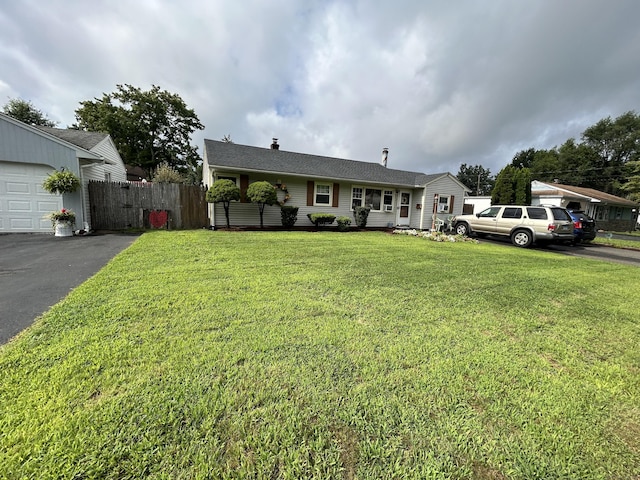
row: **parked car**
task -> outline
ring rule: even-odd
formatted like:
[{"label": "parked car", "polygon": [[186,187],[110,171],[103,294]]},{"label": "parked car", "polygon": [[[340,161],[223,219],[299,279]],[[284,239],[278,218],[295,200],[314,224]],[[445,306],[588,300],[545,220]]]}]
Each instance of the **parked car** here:
[{"label": "parked car", "polygon": [[587,242],[593,240],[596,236],[596,227],[595,220],[583,211],[579,210],[567,210],[572,219],[574,224],[574,243]]},{"label": "parked car", "polygon": [[496,205],[488,208],[476,214],[456,216],[453,220],[454,230],[457,234],[466,235],[493,235],[508,236],[514,245],[521,247],[528,247],[533,243],[562,243],[574,241],[574,224],[567,210],[561,207],[545,206]]}]

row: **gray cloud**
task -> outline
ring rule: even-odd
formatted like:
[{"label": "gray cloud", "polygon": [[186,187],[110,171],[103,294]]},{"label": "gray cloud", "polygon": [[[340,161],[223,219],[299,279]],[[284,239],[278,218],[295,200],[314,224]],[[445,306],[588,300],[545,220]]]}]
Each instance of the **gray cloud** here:
[{"label": "gray cloud", "polygon": [[203,137],[217,139],[229,133],[236,142],[267,147],[272,137],[279,137],[282,149],[377,161],[382,147],[389,147],[391,167],[431,172],[448,170],[456,174],[460,163],[481,164],[497,173],[520,149],[554,147],[602,118],[640,109],[640,33],[635,24],[640,14],[640,4],[632,0],[616,0],[606,3],[594,0],[543,0],[525,5],[507,0],[450,2],[386,1],[375,7],[363,0],[273,1],[248,0],[244,2],[191,0],[176,2],[149,0],[139,2],[58,0],[44,1],[5,2],[0,10],[0,99],[17,96],[31,101],[63,125],[72,124],[79,102],[113,91],[119,82],[147,88],[153,83],[181,95],[207,128],[193,139],[201,147]]}]

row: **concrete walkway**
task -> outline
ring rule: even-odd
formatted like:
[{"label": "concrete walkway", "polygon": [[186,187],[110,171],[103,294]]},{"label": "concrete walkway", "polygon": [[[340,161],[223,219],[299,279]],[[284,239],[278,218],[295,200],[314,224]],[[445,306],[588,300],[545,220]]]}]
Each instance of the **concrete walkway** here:
[{"label": "concrete walkway", "polygon": [[35,319],[64,297],[73,289],[98,272],[108,261],[135,241],[138,235],[111,233],[108,234],[68,237],[59,237],[43,234],[0,234],[0,345],[5,343],[18,333],[32,324]]}]

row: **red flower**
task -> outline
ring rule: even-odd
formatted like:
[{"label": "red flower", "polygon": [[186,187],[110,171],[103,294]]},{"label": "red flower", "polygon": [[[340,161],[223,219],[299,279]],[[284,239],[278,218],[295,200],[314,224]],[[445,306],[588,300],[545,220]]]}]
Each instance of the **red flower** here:
[{"label": "red flower", "polygon": [[62,208],[61,211],[62,213],[66,213],[66,209],[64,208]]}]

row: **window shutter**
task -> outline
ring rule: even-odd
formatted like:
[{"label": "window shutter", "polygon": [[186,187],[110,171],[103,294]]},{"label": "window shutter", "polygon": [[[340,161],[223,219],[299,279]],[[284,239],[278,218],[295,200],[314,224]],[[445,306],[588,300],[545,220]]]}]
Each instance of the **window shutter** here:
[{"label": "window shutter", "polygon": [[455,196],[453,195],[451,195],[449,201],[449,213],[452,214],[453,214],[454,210],[453,212],[454,200]]},{"label": "window shutter", "polygon": [[314,182],[312,181],[308,181],[307,184],[307,206],[313,206],[314,202]]},{"label": "window shutter", "polygon": [[249,185],[249,179],[248,175],[240,175],[240,182],[241,198],[241,202],[243,203],[247,203],[246,193]]},{"label": "window shutter", "polygon": [[334,182],[333,187],[333,194],[332,207],[338,208],[339,204],[339,184]]}]

